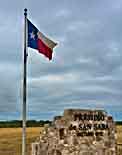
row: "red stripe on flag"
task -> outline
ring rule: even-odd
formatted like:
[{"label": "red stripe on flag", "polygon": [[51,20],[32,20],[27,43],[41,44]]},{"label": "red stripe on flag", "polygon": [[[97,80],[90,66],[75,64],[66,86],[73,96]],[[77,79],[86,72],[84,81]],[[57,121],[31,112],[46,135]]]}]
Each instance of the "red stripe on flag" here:
[{"label": "red stripe on flag", "polygon": [[49,60],[53,59],[52,58],[52,50],[40,39],[37,40],[38,48],[39,53],[41,53],[50,59]]}]

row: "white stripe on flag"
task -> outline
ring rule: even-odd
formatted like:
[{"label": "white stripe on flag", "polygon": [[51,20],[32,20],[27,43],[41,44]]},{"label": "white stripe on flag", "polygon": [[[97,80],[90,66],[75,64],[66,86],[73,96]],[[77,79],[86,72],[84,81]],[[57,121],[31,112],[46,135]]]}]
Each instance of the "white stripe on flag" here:
[{"label": "white stripe on flag", "polygon": [[43,33],[39,32],[37,34],[39,39],[41,39],[47,46],[53,50],[53,48],[58,44],[54,42],[45,36]]}]

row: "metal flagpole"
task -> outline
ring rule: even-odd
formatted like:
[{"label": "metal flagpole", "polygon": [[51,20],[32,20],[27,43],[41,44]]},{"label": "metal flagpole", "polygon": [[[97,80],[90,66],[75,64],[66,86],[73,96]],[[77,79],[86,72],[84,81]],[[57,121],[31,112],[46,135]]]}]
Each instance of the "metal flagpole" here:
[{"label": "metal flagpole", "polygon": [[24,53],[23,64],[24,62],[23,66],[24,64],[23,69],[23,98],[22,113],[22,128],[23,126],[22,131],[22,155],[26,155],[26,87],[27,79],[26,81],[27,69],[27,10],[25,7],[24,12],[24,18],[25,16],[24,21]]}]

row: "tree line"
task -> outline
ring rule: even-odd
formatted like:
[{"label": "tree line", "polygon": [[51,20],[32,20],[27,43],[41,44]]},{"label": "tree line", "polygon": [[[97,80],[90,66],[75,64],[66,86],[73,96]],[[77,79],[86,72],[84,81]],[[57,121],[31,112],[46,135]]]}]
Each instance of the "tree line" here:
[{"label": "tree line", "polygon": [[[0,121],[0,128],[11,128],[14,127],[12,128],[22,127],[22,120],[14,120],[10,121]],[[52,122],[48,120],[42,120],[36,121],[38,120],[28,120],[27,123],[27,127],[42,127],[46,124],[47,124],[51,125]],[[116,121],[116,123],[115,121],[116,125],[122,125],[122,121]]]},{"label": "tree line", "polygon": [[[10,121],[0,121],[0,128],[15,128],[22,127],[22,120],[14,120]],[[26,122],[27,127],[42,127],[46,124],[50,124],[50,126],[52,122],[48,120],[42,120],[38,121],[34,120],[27,120],[27,124]]]}]

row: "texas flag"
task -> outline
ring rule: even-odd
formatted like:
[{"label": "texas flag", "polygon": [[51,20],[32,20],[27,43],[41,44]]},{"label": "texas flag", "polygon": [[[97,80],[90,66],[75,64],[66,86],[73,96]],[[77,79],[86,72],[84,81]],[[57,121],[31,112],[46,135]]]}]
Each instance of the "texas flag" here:
[{"label": "texas flag", "polygon": [[28,47],[38,50],[38,52],[43,54],[44,55],[49,58],[50,61],[52,58],[53,48],[58,44],[54,42],[48,38],[37,29],[27,18],[28,32]]}]

